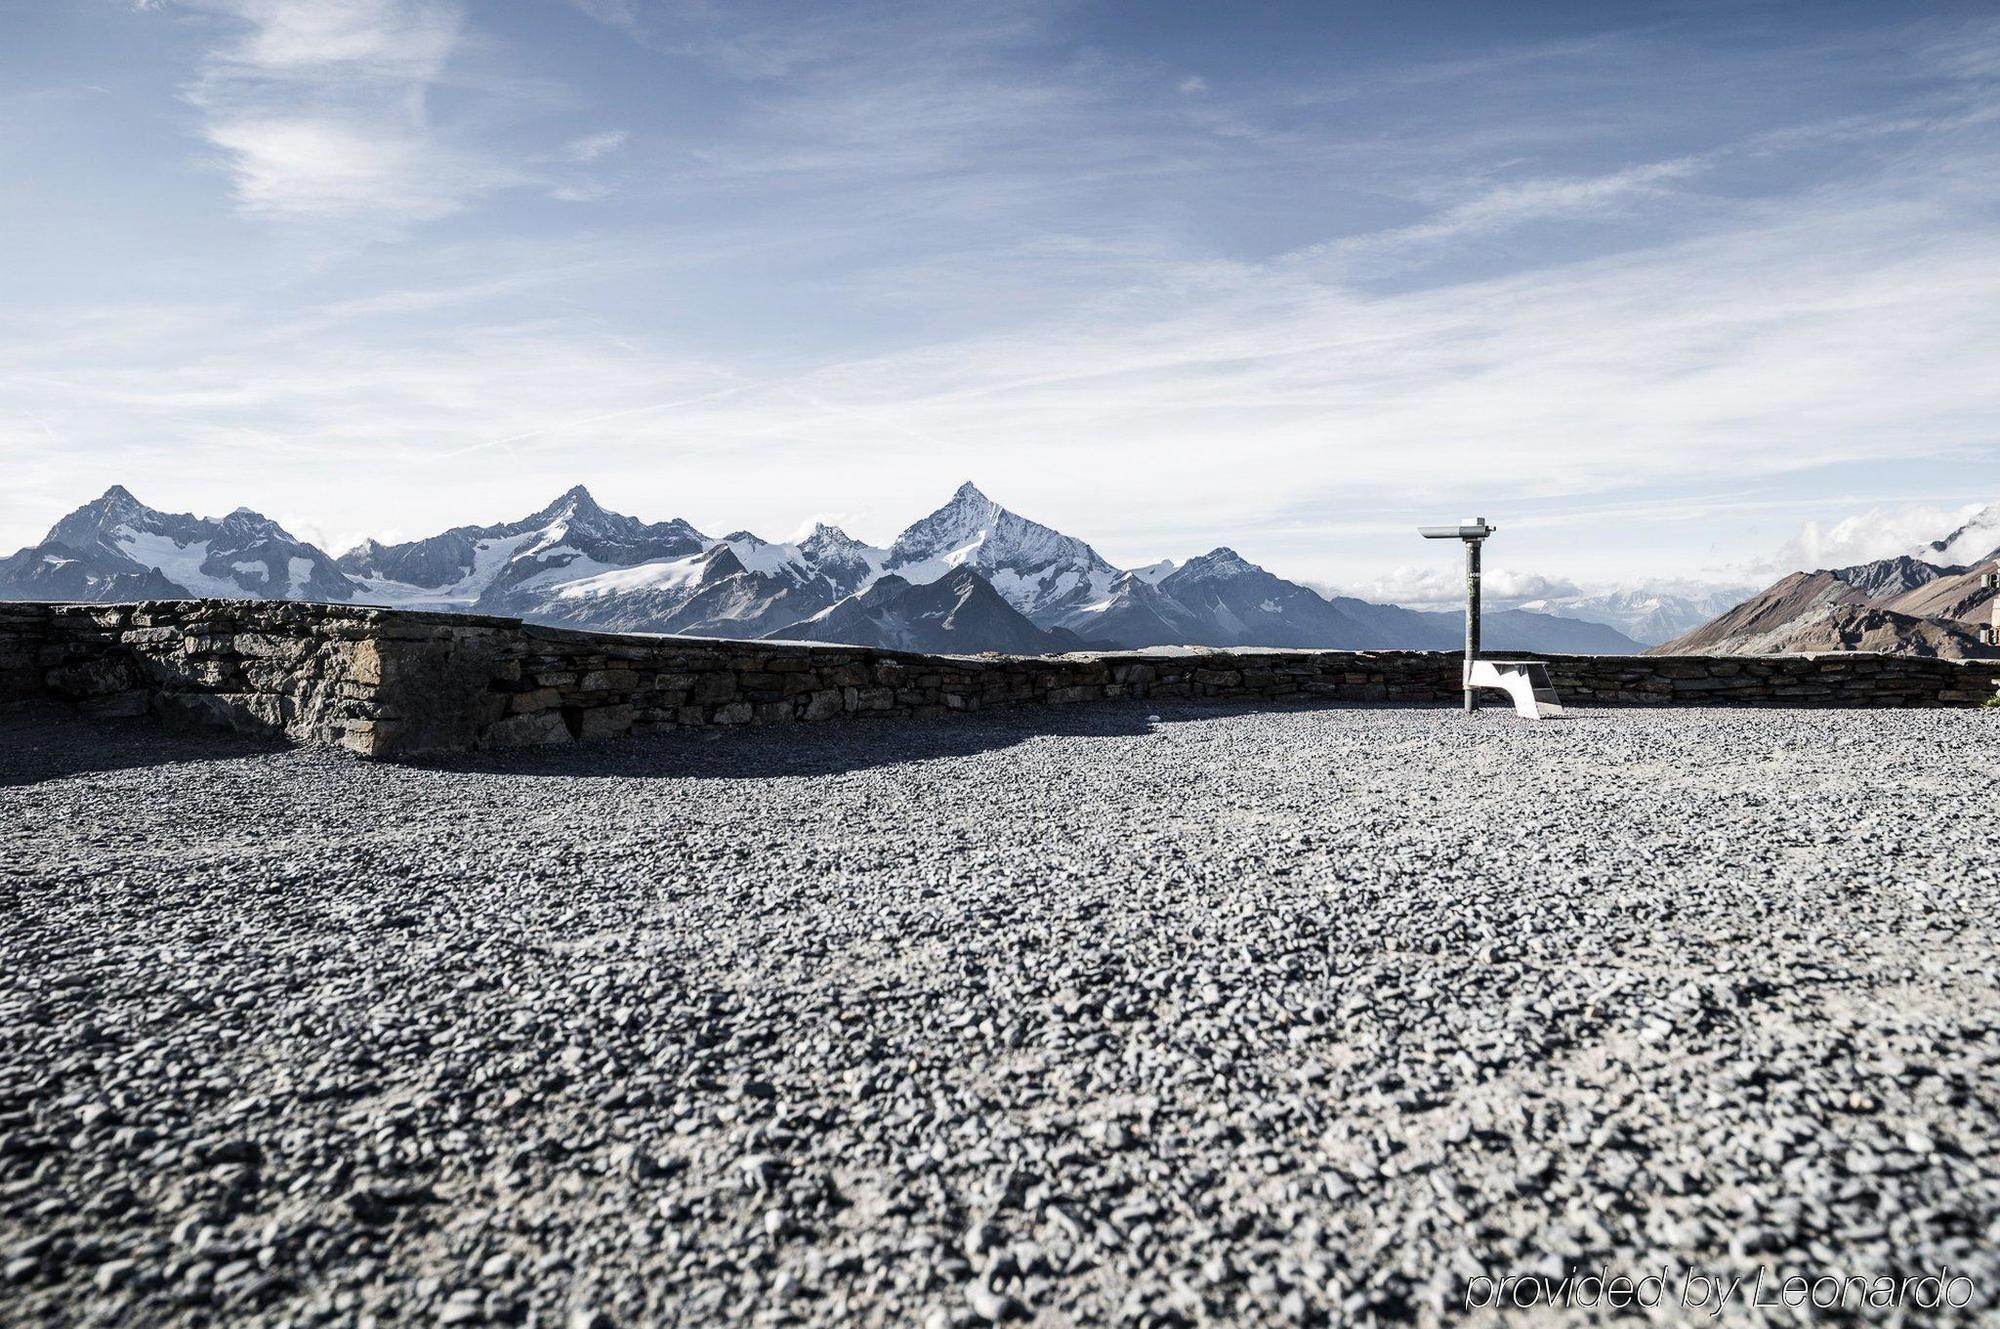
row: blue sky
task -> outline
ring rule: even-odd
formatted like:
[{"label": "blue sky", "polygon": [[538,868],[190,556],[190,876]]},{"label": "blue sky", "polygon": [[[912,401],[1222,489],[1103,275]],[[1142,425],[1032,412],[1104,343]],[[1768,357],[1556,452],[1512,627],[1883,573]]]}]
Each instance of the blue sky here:
[{"label": "blue sky", "polygon": [[1281,573],[1397,598],[1420,598],[1451,566],[1408,528],[1479,512],[1503,526],[1488,560],[1517,587],[1759,576],[1779,565],[1886,553],[2000,488],[2000,8],[1991,3],[785,4],[586,0],[0,0],[0,239],[9,258],[0,291],[0,544],[13,549],[113,481],[176,511],[254,506],[330,547],[521,515],[578,480],[619,510],[780,537],[817,518],[881,541],[967,480],[1128,565],[1230,545]]}]

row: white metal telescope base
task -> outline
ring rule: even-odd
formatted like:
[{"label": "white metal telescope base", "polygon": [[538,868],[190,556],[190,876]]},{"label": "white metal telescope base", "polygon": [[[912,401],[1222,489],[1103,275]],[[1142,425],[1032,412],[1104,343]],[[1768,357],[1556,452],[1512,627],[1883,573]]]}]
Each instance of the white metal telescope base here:
[{"label": "white metal telescope base", "polygon": [[1512,700],[1517,714],[1525,718],[1538,719],[1563,715],[1563,709],[1553,687],[1545,663],[1538,661],[1514,661],[1479,659],[1472,662],[1467,681],[1469,688],[1490,688],[1506,692]]}]

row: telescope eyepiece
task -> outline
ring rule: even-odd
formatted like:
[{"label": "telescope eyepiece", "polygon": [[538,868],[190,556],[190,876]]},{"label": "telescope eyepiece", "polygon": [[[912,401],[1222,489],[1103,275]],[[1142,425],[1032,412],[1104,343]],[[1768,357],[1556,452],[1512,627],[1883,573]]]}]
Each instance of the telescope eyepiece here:
[{"label": "telescope eyepiece", "polygon": [[1457,539],[1469,541],[1483,540],[1496,532],[1498,528],[1487,524],[1482,517],[1467,518],[1457,526],[1427,526],[1418,528],[1421,536],[1431,539]]}]

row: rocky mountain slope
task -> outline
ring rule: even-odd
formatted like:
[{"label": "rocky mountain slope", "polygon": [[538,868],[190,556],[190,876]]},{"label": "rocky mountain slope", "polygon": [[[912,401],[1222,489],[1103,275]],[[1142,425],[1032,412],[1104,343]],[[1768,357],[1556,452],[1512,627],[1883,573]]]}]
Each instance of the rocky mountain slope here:
[{"label": "rocky mountain slope", "polygon": [[537,605],[549,588],[608,572],[682,560],[705,553],[712,543],[681,519],[651,524],[603,509],[583,486],[573,487],[534,515],[493,526],[460,526],[426,539],[389,546],[369,541],[342,556],[339,567],[358,581],[365,598],[415,607],[470,608],[502,613]]},{"label": "rocky mountain slope", "polygon": [[[579,485],[530,515],[503,524],[458,526],[426,539],[390,544],[367,540],[336,561],[248,511],[213,522],[158,513],[117,488],[59,523],[46,541],[0,564],[0,596],[111,601],[189,595],[355,600],[406,607],[495,613],[566,626],[741,638],[778,637],[924,650],[1019,652],[1173,645],[1453,650],[1462,641],[1461,617],[1326,595],[1276,575],[1224,547],[1189,560],[1120,571],[1081,540],[1014,514],[968,484],[881,549],[822,524],[796,543],[770,542],[744,530],[715,539],[681,519],[652,523],[608,510]],[[1485,639],[1493,649],[1631,653],[1638,644],[1601,623],[1515,610],[1488,614]]]},{"label": "rocky mountain slope", "polygon": [[933,582],[914,584],[893,572],[876,579],[867,588],[812,617],[765,634],[777,639],[839,643],[863,642],[883,648],[936,653],[975,653],[987,651],[1021,655],[1046,654],[1081,649],[1086,643],[1065,629],[1042,629],[1011,605],[986,578],[966,566],[957,566]]},{"label": "rocky mountain slope", "polygon": [[1651,650],[1658,654],[1766,654],[1853,650],[1964,658],[1993,654],[1978,641],[1978,625],[1991,621],[1994,593],[1979,584],[1983,575],[1995,570],[1995,550],[1969,566],[1932,562],[1947,548],[1962,547],[1975,526],[1971,524],[1912,553],[1837,569],[1792,573],[1706,623]]}]

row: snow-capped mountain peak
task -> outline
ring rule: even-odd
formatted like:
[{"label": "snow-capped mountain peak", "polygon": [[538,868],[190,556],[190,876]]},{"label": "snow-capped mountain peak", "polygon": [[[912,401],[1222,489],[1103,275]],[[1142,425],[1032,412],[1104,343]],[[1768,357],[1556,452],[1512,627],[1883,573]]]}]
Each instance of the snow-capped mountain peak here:
[{"label": "snow-capped mountain peak", "polygon": [[969,482],[960,487],[949,502],[905,530],[890,548],[883,568],[919,585],[936,581],[959,566],[978,570],[1010,604],[1038,624],[1052,626],[1078,606],[1104,598],[1118,573],[1085,542],[1024,518],[998,505]]},{"label": "snow-capped mountain peak", "polygon": [[724,537],[722,544],[731,549],[744,568],[765,575],[785,575],[798,576],[811,575],[810,561],[798,545],[763,540],[746,529]]},{"label": "snow-capped mountain peak", "polygon": [[82,546],[101,537],[105,531],[145,516],[163,516],[142,502],[121,485],[114,484],[98,497],[62,518],[49,531],[46,540],[76,546]]},{"label": "snow-capped mountain peak", "polygon": [[810,534],[798,543],[797,548],[810,567],[846,595],[867,588],[880,576],[888,553],[850,536],[838,527],[817,523]]},{"label": "snow-capped mountain peak", "polygon": [[370,541],[343,556],[341,568],[361,581],[364,597],[379,602],[427,608],[479,608],[495,612],[527,612],[559,581],[581,581],[609,571],[702,554],[713,543],[680,518],[652,524],[601,507],[585,486],[575,485],[529,517],[491,526],[460,526],[426,539],[385,546]]},{"label": "snow-capped mountain peak", "polygon": [[180,596],[346,600],[354,587],[325,552],[288,534],[279,524],[245,507],[217,520],[163,512],[146,505],[121,485],[112,485],[101,496],[57,521],[42,544],[0,561],[0,594],[55,599],[93,599]]},{"label": "snow-capped mountain peak", "polygon": [[566,490],[536,515],[554,518],[586,519],[605,515],[605,510],[596,501],[586,486],[578,484]]},{"label": "snow-capped mountain peak", "polygon": [[852,554],[872,548],[856,538],[849,535],[841,528],[821,522],[815,524],[811,532],[798,543],[800,549],[815,558]]}]

